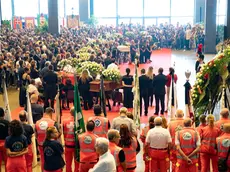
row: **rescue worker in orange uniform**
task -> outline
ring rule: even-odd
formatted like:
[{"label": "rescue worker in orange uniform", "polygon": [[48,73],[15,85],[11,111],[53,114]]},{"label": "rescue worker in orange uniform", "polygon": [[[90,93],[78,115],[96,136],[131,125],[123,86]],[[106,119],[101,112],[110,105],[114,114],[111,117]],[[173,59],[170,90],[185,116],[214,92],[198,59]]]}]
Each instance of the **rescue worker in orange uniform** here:
[{"label": "rescue worker in orange uniform", "polygon": [[[46,129],[49,127],[55,126],[58,131],[60,130],[59,129],[57,123],[53,120],[52,119],[53,109],[49,107],[47,109],[46,107],[45,113],[42,118],[38,121],[36,122],[35,127],[35,132],[37,140],[39,152],[40,152],[41,160],[41,169],[43,172],[44,168],[44,157],[43,144],[45,140],[46,136]],[[59,131],[59,135],[59,137],[61,133]]]},{"label": "rescue worker in orange uniform", "polygon": [[[229,151],[230,145],[230,123],[227,123],[223,125],[223,131],[224,131],[223,135],[222,135],[216,139],[217,148],[218,154],[218,159],[220,159],[225,160],[227,157]],[[225,172],[230,172],[230,156],[229,154],[227,161],[228,171]]]},{"label": "rescue worker in orange uniform", "polygon": [[26,136],[28,145],[28,151],[25,155],[27,170],[27,172],[32,172],[33,156],[32,141],[31,139],[34,134],[34,130],[33,130],[32,126],[27,123],[27,115],[25,111],[24,110],[19,113],[19,118],[22,123],[22,124],[24,131],[24,135]]},{"label": "rescue worker in orange uniform", "polygon": [[184,118],[183,120],[184,115],[183,111],[178,109],[176,112],[175,118],[174,120],[169,122],[168,127],[168,129],[170,133],[172,140],[172,149],[170,151],[170,160],[172,163],[172,172],[175,172],[175,170],[177,159],[176,155],[177,151],[176,150],[175,139],[175,135],[177,131],[181,130],[184,126]]},{"label": "rescue worker in orange uniform", "polygon": [[[5,165],[6,163],[7,158],[6,154],[6,150],[4,144],[5,146],[5,138],[9,135],[8,132],[9,125],[9,121],[8,121],[4,119],[5,115],[4,109],[2,108],[0,108],[0,132],[1,130],[0,135],[0,166],[2,165],[2,161],[4,161]],[[6,165],[5,166],[5,172],[6,170]],[[1,172],[1,168],[0,167],[0,172]]]},{"label": "rescue worker in orange uniform", "polygon": [[[140,139],[143,143],[144,146],[145,144],[145,142],[147,134],[150,129],[154,128],[155,124],[154,126],[154,122],[155,116],[151,116],[149,119],[149,125],[144,127],[142,130],[140,137]],[[149,172],[150,168],[149,169],[150,158],[148,156],[147,151],[146,153],[144,148],[143,153],[144,151],[143,157],[144,163],[145,161],[145,172]]]},{"label": "rescue worker in orange uniform", "polygon": [[102,137],[107,138],[107,133],[110,128],[110,123],[108,119],[108,118],[103,117],[102,114],[103,116],[102,110],[100,105],[95,105],[94,108],[94,112],[95,116],[93,117],[91,117],[87,120],[90,121],[88,120],[93,120],[95,124],[95,127],[93,133],[97,135],[98,137]]},{"label": "rescue worker in orange uniform", "polygon": [[125,154],[122,148],[116,145],[118,145],[119,144],[120,136],[119,132],[116,130],[112,129],[108,131],[109,147],[109,149],[111,153],[114,157],[116,164],[116,166],[117,172],[126,172],[126,165]]},{"label": "rescue worker in orange uniform", "polygon": [[209,171],[210,163],[210,161],[211,159],[213,172],[218,172],[218,160],[216,146],[216,139],[219,135],[220,134],[220,130],[216,127],[214,125],[214,117],[213,115],[209,115],[208,114],[207,119],[208,126],[205,127],[201,129],[200,135],[201,143],[200,152],[201,168],[201,172],[205,172]]},{"label": "rescue worker in orange uniform", "polygon": [[128,126],[125,124],[121,124],[120,127],[120,135],[121,137],[119,142],[119,146],[122,147],[124,152],[125,152],[126,162],[126,171],[129,172],[135,172],[136,166],[136,155],[139,153],[140,149],[140,145],[138,141],[134,135],[130,132]]},{"label": "rescue worker in orange uniform", "polygon": [[[204,115],[200,115],[199,120],[200,124],[197,128],[196,126],[196,129],[200,136],[201,133],[201,129],[207,126],[206,120],[206,116]],[[201,168],[201,165],[200,154],[199,152],[198,163],[198,169],[200,172]]]},{"label": "rescue worker in orange uniform", "polygon": [[77,171],[78,169],[78,164],[75,160],[75,148],[76,144],[75,141],[74,124],[75,126],[74,117],[74,106],[70,111],[71,115],[66,119],[64,119],[62,123],[63,129],[64,138],[65,144],[65,154],[66,168],[66,172],[72,172],[72,161],[74,160],[75,167],[74,168],[75,170],[73,171]]},{"label": "rescue worker in orange uniform", "polygon": [[216,120],[215,126],[219,128],[221,131],[221,136],[224,132],[223,131],[223,124],[226,123],[230,123],[229,114],[229,110],[227,108],[223,108],[225,109],[222,109],[220,113],[221,117],[221,119],[217,121]]},{"label": "rescue worker in orange uniform", "polygon": [[192,121],[190,118],[186,118],[184,121],[184,128],[176,133],[175,141],[175,145],[176,143],[178,153],[177,154],[176,172],[198,172],[198,153],[200,149],[200,137],[198,133],[195,129],[191,127],[192,125]]},{"label": "rescue worker in orange uniform", "polygon": [[85,133],[78,135],[78,143],[76,143],[77,148],[81,149],[80,150],[80,157],[79,172],[88,172],[89,170],[90,169],[94,167],[98,160],[98,156],[95,149],[96,138],[98,138],[98,136],[93,133],[94,127],[95,129],[95,125],[94,121],[91,120],[87,122],[86,127],[87,131]]}]

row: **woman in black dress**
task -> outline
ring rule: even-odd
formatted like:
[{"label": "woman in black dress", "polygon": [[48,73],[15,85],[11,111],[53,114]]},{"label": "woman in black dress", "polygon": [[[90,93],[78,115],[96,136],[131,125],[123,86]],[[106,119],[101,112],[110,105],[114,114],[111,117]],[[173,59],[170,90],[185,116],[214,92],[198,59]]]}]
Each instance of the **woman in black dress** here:
[{"label": "woman in black dress", "polygon": [[150,58],[151,56],[151,48],[148,40],[147,39],[146,44],[145,55],[147,63],[150,63],[151,62]]},{"label": "woman in black dress", "polygon": [[22,79],[20,88],[19,97],[19,102],[21,107],[24,107],[26,104],[26,91],[27,87],[30,82],[31,78],[30,77],[30,70],[29,68],[25,68],[24,70],[24,74],[23,74],[21,79]]},{"label": "woman in black dress", "polygon": [[128,67],[126,70],[126,74],[127,75],[123,76],[122,80],[122,84],[124,88],[124,106],[127,108],[132,108],[133,106],[133,97],[132,88],[134,83],[133,82],[133,77],[134,76],[130,75],[130,70]]},{"label": "woman in black dress", "polygon": [[37,69],[36,63],[33,59],[31,62],[31,66],[30,71],[31,69],[30,75],[31,79],[34,79],[39,78],[39,73]]},{"label": "woman in black dress", "polygon": [[81,78],[80,76],[79,81],[78,83],[80,95],[82,96],[84,103],[84,109],[87,110],[92,108],[93,107],[93,103],[92,98],[90,91],[90,82],[92,81],[92,77],[89,74],[88,70],[83,70],[82,73]]},{"label": "woman in black dress", "polygon": [[153,79],[155,76],[155,74],[153,72],[153,68],[151,65],[148,69],[147,74],[147,76],[149,79],[148,93],[149,99],[150,97],[149,105],[152,106],[153,104],[153,93],[154,95],[153,89],[154,91],[153,86]]}]

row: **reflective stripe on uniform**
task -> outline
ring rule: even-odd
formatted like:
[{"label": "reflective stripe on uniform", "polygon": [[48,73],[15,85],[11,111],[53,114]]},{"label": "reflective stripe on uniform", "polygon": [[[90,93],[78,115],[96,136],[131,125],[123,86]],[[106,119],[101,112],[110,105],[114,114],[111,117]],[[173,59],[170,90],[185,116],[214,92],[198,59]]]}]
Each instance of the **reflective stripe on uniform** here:
[{"label": "reflective stripe on uniform", "polygon": [[80,149],[81,152],[95,152],[95,150],[89,149]]},{"label": "reflective stripe on uniform", "polygon": [[69,132],[64,131],[64,134],[72,134],[73,136],[74,132],[72,131],[67,131]]}]

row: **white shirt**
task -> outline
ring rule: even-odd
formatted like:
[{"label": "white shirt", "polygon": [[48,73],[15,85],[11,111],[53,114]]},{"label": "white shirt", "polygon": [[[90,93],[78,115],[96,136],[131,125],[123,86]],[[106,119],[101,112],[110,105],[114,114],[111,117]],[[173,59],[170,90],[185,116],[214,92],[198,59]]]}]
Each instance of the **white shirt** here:
[{"label": "white shirt", "polygon": [[95,166],[88,171],[90,172],[116,172],[116,166],[114,158],[112,154],[108,152],[106,152],[106,153],[99,157],[99,160]]},{"label": "white shirt", "polygon": [[32,84],[29,84],[28,87],[28,92],[31,94],[37,94],[35,95],[39,96],[39,93],[37,87]]},{"label": "white shirt", "polygon": [[190,40],[192,33],[191,35],[191,30],[189,29],[187,30],[186,31],[186,40]]},{"label": "white shirt", "polygon": [[[175,145],[180,145],[180,141],[178,139],[178,132],[176,132],[175,139]],[[196,146],[200,146],[201,144],[200,137],[197,131],[197,136],[198,138],[196,144]]]},{"label": "white shirt", "polygon": [[166,148],[168,147],[168,143],[171,143],[172,141],[171,136],[168,130],[163,128],[160,126],[155,126],[154,128],[149,130],[146,137],[146,143],[149,143],[151,148],[162,149]]},{"label": "white shirt", "polygon": [[119,67],[114,63],[110,63],[112,64],[108,65],[107,69],[112,69],[119,70]]}]

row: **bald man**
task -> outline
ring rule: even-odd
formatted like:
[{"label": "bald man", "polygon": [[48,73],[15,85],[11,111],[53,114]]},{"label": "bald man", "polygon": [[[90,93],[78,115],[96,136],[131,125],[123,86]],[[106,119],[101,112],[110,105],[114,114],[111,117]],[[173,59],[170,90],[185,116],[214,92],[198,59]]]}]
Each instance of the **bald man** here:
[{"label": "bald man", "polygon": [[216,122],[215,125],[217,127],[221,130],[221,136],[224,132],[223,131],[223,124],[228,123],[230,123],[229,114],[229,110],[227,108],[223,108],[225,109],[222,109],[220,113],[221,117],[221,119]]},{"label": "bald man", "polygon": [[33,121],[34,124],[43,117],[44,110],[43,106],[42,106],[36,102],[38,102],[38,96],[36,94],[32,94],[30,98],[31,100],[31,107],[32,111]]},{"label": "bald man", "polygon": [[162,128],[162,118],[160,117],[156,117],[154,120],[155,127],[149,130],[146,137],[145,152],[148,152],[148,156],[151,157],[151,170],[155,172],[156,172],[160,169],[161,172],[165,172],[167,171],[168,151],[171,147],[172,140],[169,131],[166,129]]},{"label": "bald man", "polygon": [[175,142],[175,144],[177,148],[178,153],[177,157],[176,170],[174,171],[179,172],[185,171],[194,172],[198,172],[198,153],[200,149],[200,137],[198,133],[195,129],[191,127],[192,125],[192,121],[190,118],[186,118],[184,121],[184,128],[176,133]]},{"label": "bald man", "polygon": [[[223,132],[222,136],[221,136],[216,139],[218,154],[218,159],[221,160],[225,160],[225,159],[227,156],[229,152],[230,146],[230,123],[227,123],[223,125]],[[222,170],[225,171],[230,172],[230,156],[228,156],[227,162],[228,168],[227,170]]]},{"label": "bald man", "polygon": [[183,116],[184,118],[184,112],[182,110],[178,109],[176,112],[176,113],[175,117],[173,121],[170,121],[169,126],[168,124],[168,129],[172,138],[172,148],[170,152],[170,160],[172,163],[172,172],[175,172],[175,169],[177,160],[176,153],[177,153],[175,143],[175,136],[176,132],[181,130],[184,126],[184,121]]}]

